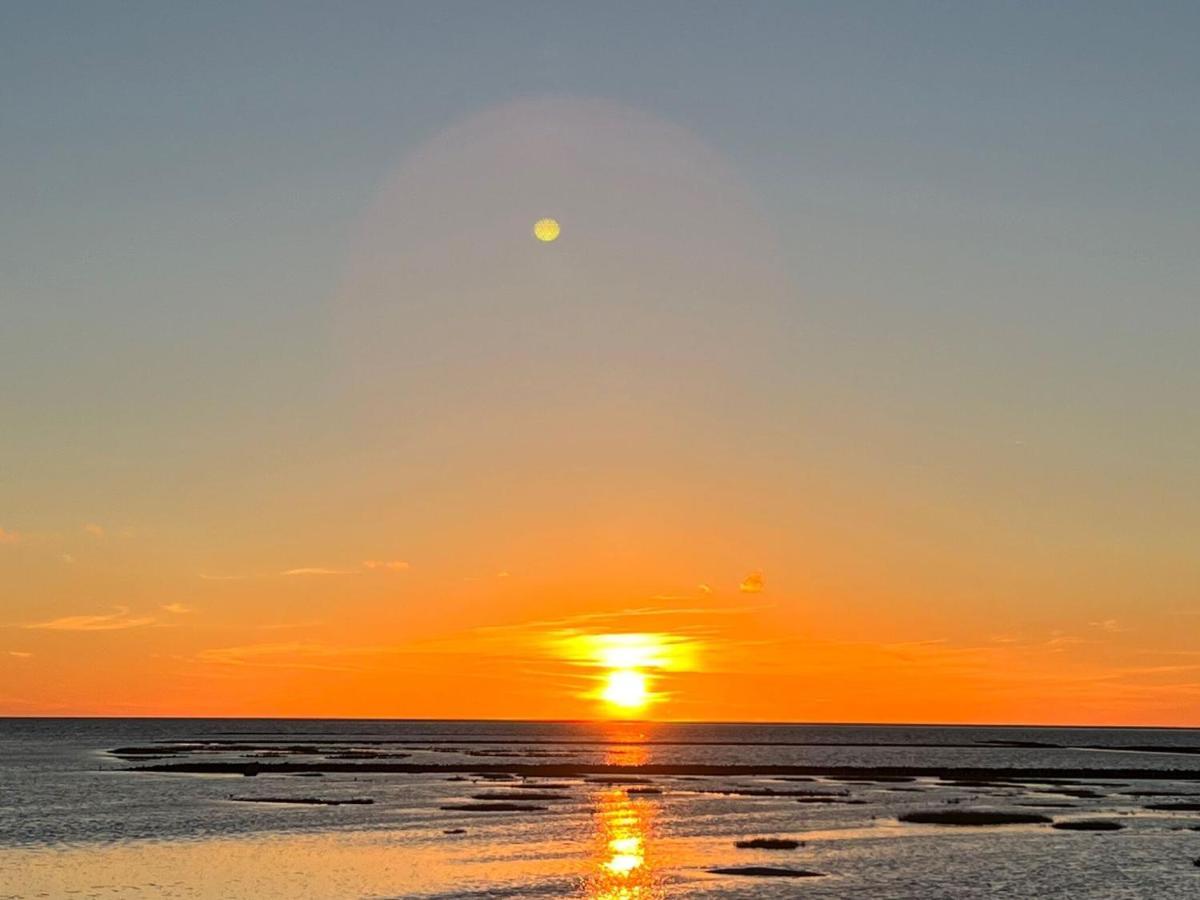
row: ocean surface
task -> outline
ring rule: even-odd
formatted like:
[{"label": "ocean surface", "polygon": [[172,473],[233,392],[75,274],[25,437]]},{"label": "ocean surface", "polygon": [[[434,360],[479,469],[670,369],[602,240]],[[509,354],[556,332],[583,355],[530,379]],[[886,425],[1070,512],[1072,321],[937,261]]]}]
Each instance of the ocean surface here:
[{"label": "ocean surface", "polygon": [[[0,897],[290,898],[491,897],[670,898],[678,897],[1063,898],[1200,897],[1200,730],[892,726],[296,720],[0,719]],[[1016,824],[954,825],[904,822],[911,812],[1019,812],[1035,820]],[[753,837],[796,841],[785,850],[737,847]],[[1079,821],[1107,823],[1107,831],[1067,830]]]}]

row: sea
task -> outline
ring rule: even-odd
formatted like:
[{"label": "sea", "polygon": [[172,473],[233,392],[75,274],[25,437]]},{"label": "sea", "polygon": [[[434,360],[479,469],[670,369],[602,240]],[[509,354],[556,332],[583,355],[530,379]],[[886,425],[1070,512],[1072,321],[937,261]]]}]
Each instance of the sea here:
[{"label": "sea", "polygon": [[535,897],[622,900],[687,897],[774,898],[1200,898],[1200,730],[1014,727],[361,720],[0,718],[0,898],[500,898]]}]

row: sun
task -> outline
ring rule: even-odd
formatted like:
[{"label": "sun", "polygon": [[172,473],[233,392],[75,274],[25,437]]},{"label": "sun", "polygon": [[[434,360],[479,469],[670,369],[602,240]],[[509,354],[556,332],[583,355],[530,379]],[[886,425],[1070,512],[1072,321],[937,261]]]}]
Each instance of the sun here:
[{"label": "sun", "polygon": [[560,233],[560,226],[557,220],[548,217],[538,220],[533,227],[533,234],[539,241],[547,243],[555,241],[558,237]]},{"label": "sun", "polygon": [[650,700],[646,677],[642,672],[631,669],[618,669],[608,673],[600,696],[606,703],[620,710],[633,711],[643,709]]}]

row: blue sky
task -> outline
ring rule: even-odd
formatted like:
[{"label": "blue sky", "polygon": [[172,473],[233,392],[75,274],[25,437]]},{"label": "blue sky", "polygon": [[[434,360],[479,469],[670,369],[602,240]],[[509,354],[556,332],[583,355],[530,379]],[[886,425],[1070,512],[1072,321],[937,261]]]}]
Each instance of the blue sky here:
[{"label": "blue sky", "polygon": [[614,100],[686,128],[731,162],[775,226],[780,253],[806,290],[829,300],[804,308],[804,323],[847,345],[845,363],[940,421],[960,403],[1069,405],[1093,443],[1125,439],[1108,427],[1119,417],[1141,434],[1164,434],[1164,454],[1196,436],[1181,414],[1196,390],[1196,237],[1200,206],[1197,12],[1190,4],[520,4],[136,4],[14,4],[0,19],[0,114],[4,135],[0,220],[7,419],[16,423],[17,472],[74,444],[112,445],[117,427],[134,429],[124,454],[187,437],[188,423],[208,415],[228,421],[289,400],[297,380],[316,393],[329,305],[361,214],[405,155],[444,128],[498,104],[544,94]]}]

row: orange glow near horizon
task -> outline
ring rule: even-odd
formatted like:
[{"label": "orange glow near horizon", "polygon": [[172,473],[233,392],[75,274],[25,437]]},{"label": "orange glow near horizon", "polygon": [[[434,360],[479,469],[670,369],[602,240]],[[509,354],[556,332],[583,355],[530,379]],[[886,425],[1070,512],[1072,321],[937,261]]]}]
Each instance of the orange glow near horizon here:
[{"label": "orange glow near horizon", "polygon": [[695,672],[699,670],[700,641],[679,635],[660,632],[628,632],[624,633],[573,633],[556,636],[552,641],[552,653],[574,666],[600,671],[587,677],[593,688],[582,693],[582,697],[602,701],[604,716],[626,717],[643,713],[651,706],[666,701],[667,694],[652,690],[652,672]]}]

